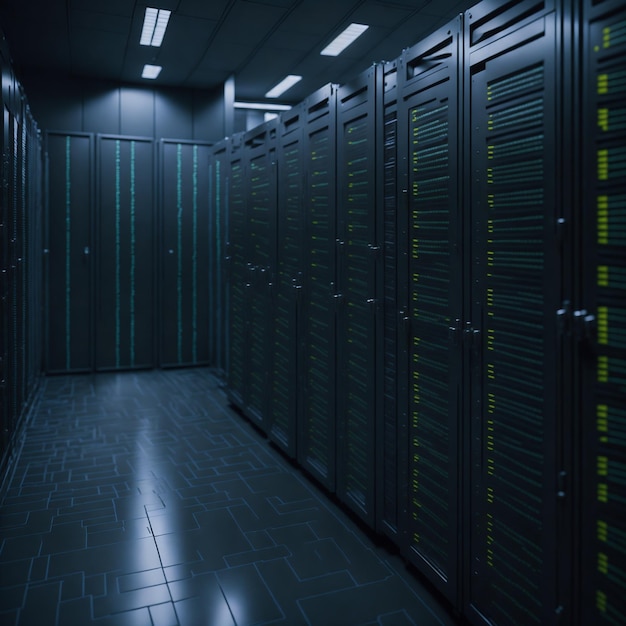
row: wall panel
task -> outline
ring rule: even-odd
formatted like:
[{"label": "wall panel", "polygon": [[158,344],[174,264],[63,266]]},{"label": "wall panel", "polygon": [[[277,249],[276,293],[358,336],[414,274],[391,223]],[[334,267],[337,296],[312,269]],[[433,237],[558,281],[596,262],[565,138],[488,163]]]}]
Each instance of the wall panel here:
[{"label": "wall panel", "polygon": [[92,180],[93,164],[93,136],[86,134],[47,133],[46,140],[48,163],[47,252],[46,258],[47,322],[46,369],[49,373],[90,371],[93,366],[93,294],[92,290],[93,272],[93,184]]},{"label": "wall panel", "polygon": [[99,135],[97,143],[98,225],[98,256],[96,276],[96,357],[95,366],[97,370],[128,369],[155,366],[154,328],[155,288],[154,240],[155,222],[154,195],[154,157],[152,140]]}]

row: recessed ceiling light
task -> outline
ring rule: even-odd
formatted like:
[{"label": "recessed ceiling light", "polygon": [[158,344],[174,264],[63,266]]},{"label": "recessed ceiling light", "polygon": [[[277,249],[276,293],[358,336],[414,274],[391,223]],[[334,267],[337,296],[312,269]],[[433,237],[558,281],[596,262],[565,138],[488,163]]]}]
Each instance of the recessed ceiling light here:
[{"label": "recessed ceiling light", "polygon": [[233,104],[235,108],[243,109],[247,109],[267,111],[286,111],[291,109],[293,107],[291,105],[279,104],[257,103],[251,102],[241,102],[237,101]]},{"label": "recessed ceiling light", "polygon": [[146,64],[143,69],[142,78],[151,79],[156,79],[161,71],[163,66],[158,66]]},{"label": "recessed ceiling light", "polygon": [[327,46],[320,52],[321,55],[330,56],[337,56],[342,52],[361,35],[370,27],[364,24],[352,23]]},{"label": "recessed ceiling light", "polygon": [[165,31],[172,11],[147,7],[146,9],[140,42],[141,45],[158,47],[161,46]]},{"label": "recessed ceiling light", "polygon": [[278,97],[284,93],[294,85],[302,79],[302,76],[294,75],[289,75],[269,91],[265,95],[266,98],[274,98]]}]

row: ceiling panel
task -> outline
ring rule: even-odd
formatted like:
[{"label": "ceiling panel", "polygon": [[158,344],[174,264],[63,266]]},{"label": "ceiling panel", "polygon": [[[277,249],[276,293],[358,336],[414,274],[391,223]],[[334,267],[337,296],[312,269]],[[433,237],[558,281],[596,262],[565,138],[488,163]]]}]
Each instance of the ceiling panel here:
[{"label": "ceiling panel", "polygon": [[211,20],[218,20],[222,15],[228,6],[234,4],[234,0],[180,0],[176,15],[181,15],[185,16]]},{"label": "ceiling panel", "polygon": [[[157,0],[0,0],[0,21],[18,68],[64,75],[123,81],[144,85],[193,86],[201,89],[214,88],[230,76],[235,75],[236,98],[262,101],[265,92],[288,73],[302,74],[305,78],[280,99],[295,103],[328,82],[347,82],[375,61],[396,59],[403,49],[414,44],[463,10],[475,4],[476,0],[158,0],[158,7],[174,10],[162,48],[141,47],[138,42],[146,6]],[[339,57],[322,57],[318,52],[353,20],[370,24],[370,29]],[[156,81],[150,82],[140,78],[141,68],[148,62],[163,65],[163,70]]]},{"label": "ceiling panel", "polygon": [[130,16],[122,16],[114,14],[98,13],[79,10],[72,12],[70,24],[71,28],[99,30],[122,34],[126,36],[130,29],[132,20]]}]

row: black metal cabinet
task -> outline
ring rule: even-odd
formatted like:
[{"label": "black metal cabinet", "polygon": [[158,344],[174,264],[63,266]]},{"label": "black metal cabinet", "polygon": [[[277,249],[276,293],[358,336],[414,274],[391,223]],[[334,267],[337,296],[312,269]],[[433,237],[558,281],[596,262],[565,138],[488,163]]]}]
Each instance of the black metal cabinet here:
[{"label": "black metal cabinet", "polygon": [[2,74],[2,86],[0,94],[3,128],[0,138],[1,157],[0,162],[0,475],[4,472],[12,458],[13,448],[20,431],[20,424],[31,407],[42,366],[42,250],[43,246],[41,185],[42,181],[42,159],[40,134],[27,103],[25,94],[13,71],[6,41],[0,41],[0,70]]},{"label": "black metal cabinet", "polygon": [[402,526],[405,548],[411,561],[433,581],[454,603],[458,602],[459,505],[460,393],[462,372],[457,330],[451,331],[462,316],[463,275],[459,244],[462,226],[460,171],[460,142],[459,81],[462,22],[459,18],[404,53],[398,68],[398,143],[402,161],[402,173],[400,177],[400,230],[405,234],[400,243],[402,259],[399,268],[399,296],[403,311],[403,331],[400,341],[408,344],[399,365],[406,393],[402,400],[407,407],[408,419],[403,499],[407,507]]},{"label": "black metal cabinet", "polygon": [[48,159],[48,189],[46,263],[47,312],[46,319],[46,369],[49,373],[90,371],[93,366],[93,272],[94,247],[93,242],[93,136],[88,134],[55,133],[49,132],[46,136],[46,148]]},{"label": "black metal cabinet", "polygon": [[328,84],[305,100],[304,145],[304,163],[306,182],[305,197],[305,248],[306,252],[303,305],[302,409],[298,426],[298,462],[331,491],[335,490],[335,372],[336,304],[338,300],[336,288],[336,185],[336,87]]},{"label": "black metal cabinet", "polygon": [[581,294],[573,321],[580,365],[578,401],[582,466],[578,475],[582,485],[579,538],[581,553],[580,573],[578,581],[581,601],[580,625],[616,626],[626,622],[626,542],[624,531],[626,516],[626,310],[626,12],[623,2],[586,2],[584,8],[582,164],[583,202],[578,221],[582,238],[578,261],[582,277]]},{"label": "black metal cabinet", "polygon": [[406,439],[406,409],[397,398],[405,397],[406,383],[398,376],[398,363],[401,354],[406,354],[406,341],[403,341],[406,315],[401,309],[398,294],[398,262],[401,257],[398,248],[400,232],[397,191],[399,169],[398,156],[398,61],[385,63],[383,70],[383,88],[382,118],[377,123],[382,126],[382,147],[377,150],[382,159],[382,169],[383,201],[382,215],[383,241],[381,250],[383,269],[383,286],[379,296],[383,300],[382,311],[383,319],[382,342],[377,360],[382,382],[380,392],[382,396],[376,427],[377,450],[376,455],[377,491],[376,502],[377,513],[376,528],[399,543],[399,524],[404,508],[400,492],[404,477],[401,469],[406,462],[403,458],[404,443]]},{"label": "black metal cabinet", "polygon": [[248,227],[246,190],[243,154],[242,135],[232,137],[228,167],[228,233],[227,250],[228,266],[227,270],[228,278],[228,389],[230,400],[239,407],[244,408],[247,397],[248,379],[247,347],[249,341],[248,334],[248,305],[250,285],[249,281],[248,252]]},{"label": "black metal cabinet", "polygon": [[276,141],[277,125],[275,121],[271,121],[244,134],[248,236],[247,242],[249,295],[248,318],[248,393],[245,404],[245,411],[250,418],[260,425],[263,430],[267,431],[268,390],[271,386],[271,333],[274,290],[276,247],[276,204],[277,188]]},{"label": "black metal cabinet", "polygon": [[296,458],[297,430],[301,407],[299,394],[301,375],[301,355],[300,344],[304,254],[303,250],[304,232],[303,208],[304,204],[304,173],[303,118],[306,108],[300,104],[282,116],[278,130],[277,164],[278,170],[276,240],[276,264],[273,313],[271,328],[272,379],[268,403],[268,422],[267,431],[270,438],[292,458]]},{"label": "black metal cabinet", "polygon": [[154,152],[152,139],[134,138],[101,135],[97,141],[97,187],[98,209],[97,219],[98,253],[95,283],[97,287],[96,299],[95,368],[101,370],[145,368],[155,365],[155,265]]},{"label": "black metal cabinet", "polygon": [[554,42],[557,35],[556,15],[545,8],[533,15],[531,2],[516,2],[503,11],[492,3],[482,3],[468,12],[466,21],[467,151],[467,177],[471,215],[471,320],[464,332],[470,367],[470,413],[464,423],[466,462],[466,610],[474,623],[505,624],[555,624],[559,613],[557,552],[559,548],[557,474],[562,464],[557,455],[561,416],[557,396],[559,374],[557,316],[562,297],[561,267],[557,237],[558,197],[556,182],[559,163],[559,123],[555,90],[557,67]]},{"label": "black metal cabinet", "polygon": [[353,81],[337,89],[337,251],[337,331],[336,352],[337,374],[336,422],[337,444],[337,494],[350,508],[371,525],[375,524],[376,471],[376,423],[378,403],[382,399],[377,384],[379,371],[378,362],[381,315],[382,260],[380,240],[382,233],[382,186],[379,182],[381,170],[378,161],[382,127],[378,122],[382,107],[382,65],[375,65]]},{"label": "black metal cabinet", "polygon": [[170,140],[162,140],[160,148],[160,169],[161,201],[159,249],[161,279],[159,286],[161,307],[159,363],[163,366],[199,365],[209,363],[209,285],[210,255],[213,244],[209,239],[209,186],[207,166],[210,148],[208,144]]}]

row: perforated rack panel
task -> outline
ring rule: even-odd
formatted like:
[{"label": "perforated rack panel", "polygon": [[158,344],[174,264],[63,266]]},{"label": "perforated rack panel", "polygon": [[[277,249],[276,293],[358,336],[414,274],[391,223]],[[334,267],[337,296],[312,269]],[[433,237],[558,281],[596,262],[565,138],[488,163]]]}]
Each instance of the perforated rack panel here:
[{"label": "perforated rack panel", "polygon": [[616,626],[626,623],[626,458],[626,11],[622,2],[589,2],[585,2],[583,109],[583,179],[586,185],[582,215],[584,242],[582,257],[584,309],[578,312],[580,348],[583,366],[582,395],[582,467],[583,497],[581,538],[582,556],[580,586],[583,603],[581,625]]},{"label": "perforated rack panel", "polygon": [[[555,48],[556,25],[554,12],[532,19],[522,11],[531,5],[527,2],[510,3],[505,17],[489,2],[474,8],[465,22],[469,61],[469,166],[473,231],[472,250],[472,325],[468,334],[472,365],[472,415],[469,450],[471,485],[469,523],[471,527],[468,573],[470,611],[474,620],[491,624],[552,624],[556,609],[557,483],[557,378],[555,348],[557,343],[556,312],[560,303],[561,282],[556,233],[558,134],[554,88],[556,77]],[[510,17],[515,8],[519,9],[521,26]]]},{"label": "perforated rack panel", "polygon": [[337,317],[337,493],[340,499],[372,526],[375,522],[375,440],[377,389],[377,329],[379,300],[377,289],[381,286],[378,223],[381,214],[379,204],[380,185],[377,180],[377,149],[380,145],[376,115],[380,113],[382,66],[375,65],[353,81],[339,88],[337,95],[337,287],[339,297]]},{"label": "perforated rack panel", "polygon": [[461,264],[454,252],[460,214],[458,188],[455,184],[459,177],[458,99],[461,20],[459,18],[404,53],[399,70],[402,76],[399,88],[398,123],[400,153],[406,158],[407,177],[403,181],[408,205],[402,206],[405,236],[400,245],[407,274],[399,289],[404,290],[400,299],[407,304],[408,332],[407,376],[408,392],[408,465],[406,469],[408,514],[404,522],[409,557],[451,600],[456,601],[457,589],[458,511],[458,402],[459,360],[449,344],[449,329],[455,318],[461,316]]},{"label": "perforated rack panel", "polygon": [[154,152],[153,141],[148,139],[100,135],[97,141],[98,237],[96,279],[96,370],[128,369],[154,367],[156,362],[154,340],[155,308],[155,265]]},{"label": "perforated rack panel", "polygon": [[382,122],[383,212],[383,300],[382,409],[377,431],[377,462],[378,484],[377,507],[378,511],[377,528],[392,538],[397,538],[399,518],[401,511],[399,491],[402,480],[399,475],[400,463],[400,447],[406,436],[399,423],[406,415],[398,401],[400,390],[398,365],[399,333],[403,317],[400,313],[398,297],[398,212],[397,189],[398,182],[397,111],[398,78],[397,61],[385,64],[383,71],[383,118]]},{"label": "perforated rack panel", "polygon": [[275,281],[274,319],[272,343],[272,383],[268,413],[268,431],[270,438],[294,459],[296,455],[296,441],[300,407],[299,395],[301,374],[299,342],[301,321],[300,317],[304,259],[303,246],[303,207],[304,179],[303,116],[305,109],[301,104],[282,116],[279,128],[277,157],[278,165],[276,273]]},{"label": "perforated rack panel", "polygon": [[207,364],[209,360],[209,285],[209,198],[207,165],[209,152],[209,145],[188,142],[163,140],[160,147],[161,214],[160,219],[161,234],[159,242],[161,267],[160,294],[161,307],[159,360],[162,367]]},{"label": "perforated rack panel", "polygon": [[228,380],[229,396],[232,402],[243,409],[247,395],[247,366],[248,324],[247,315],[249,283],[247,240],[248,226],[247,222],[245,177],[243,158],[242,135],[237,135],[232,140],[228,176],[228,241],[227,245],[228,265],[228,298],[229,302],[228,317],[229,338],[228,355]]},{"label": "perforated rack panel", "polygon": [[336,203],[335,192],[336,134],[336,89],[330,85],[319,90],[305,101],[306,108],[304,162],[306,181],[305,204],[305,248],[307,252],[303,310],[303,397],[301,418],[298,435],[298,461],[330,490],[335,489],[335,302],[336,288],[335,263]]},{"label": "perforated rack panel", "polygon": [[269,329],[273,323],[271,316],[272,309],[273,283],[275,272],[276,220],[276,191],[277,181],[276,156],[276,121],[271,121],[245,134],[244,139],[244,148],[247,186],[247,208],[248,236],[247,245],[250,294],[248,309],[248,321],[249,325],[247,374],[249,382],[245,407],[246,413],[266,430],[268,393],[272,363],[270,347],[271,336]]}]

